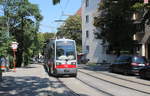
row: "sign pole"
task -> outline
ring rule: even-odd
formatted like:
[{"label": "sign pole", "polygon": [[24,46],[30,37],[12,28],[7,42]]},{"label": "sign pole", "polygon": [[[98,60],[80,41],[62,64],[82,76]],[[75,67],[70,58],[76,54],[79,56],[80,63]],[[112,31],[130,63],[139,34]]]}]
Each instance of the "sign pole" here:
[{"label": "sign pole", "polygon": [[13,63],[14,67],[13,65],[14,69],[13,67],[15,73],[16,71],[16,52],[18,47],[18,43],[16,42],[12,42],[11,47],[13,51],[13,58],[14,56],[13,61]]},{"label": "sign pole", "polygon": [[13,60],[14,68],[14,72],[16,72],[16,53],[15,55],[16,51],[17,50],[13,50],[13,54],[14,56]]}]

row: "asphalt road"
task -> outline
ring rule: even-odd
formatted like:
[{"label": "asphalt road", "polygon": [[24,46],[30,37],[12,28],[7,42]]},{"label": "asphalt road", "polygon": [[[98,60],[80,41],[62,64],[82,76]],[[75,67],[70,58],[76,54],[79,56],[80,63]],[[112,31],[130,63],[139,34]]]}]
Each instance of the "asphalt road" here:
[{"label": "asphalt road", "polygon": [[107,66],[91,66],[81,65],[79,66],[78,75],[76,78],[68,76],[65,76],[57,78],[52,76],[49,76],[45,70],[42,64],[33,64],[29,66],[24,68],[17,68],[16,72],[5,72],[3,75],[3,80],[0,84],[0,96],[150,96],[150,81],[141,79],[137,76],[125,76],[121,74],[109,73],[107,70]]}]

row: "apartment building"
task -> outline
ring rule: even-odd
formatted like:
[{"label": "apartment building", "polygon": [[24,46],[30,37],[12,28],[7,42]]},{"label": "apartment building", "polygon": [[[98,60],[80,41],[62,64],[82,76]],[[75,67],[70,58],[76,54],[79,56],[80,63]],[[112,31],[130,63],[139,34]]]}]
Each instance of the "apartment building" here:
[{"label": "apartment building", "polygon": [[[136,32],[134,40],[138,41],[137,42],[136,47],[136,53],[137,53],[142,56],[144,56],[149,59],[150,59],[150,26],[149,21],[150,23],[149,19],[146,18],[149,18],[150,10],[145,10],[142,14],[141,12],[142,16],[140,20],[136,20],[135,22],[137,23],[135,23],[136,27],[137,31],[136,29],[137,32]],[[140,30],[141,31],[138,30],[139,28]]]},{"label": "apartment building", "polygon": [[82,49],[83,53],[86,53],[86,58],[89,59],[89,62],[96,63],[102,63],[105,59],[105,61],[110,62],[114,59],[114,56],[113,56],[106,54],[106,49],[107,49],[106,47],[108,46],[101,45],[102,41],[103,40],[97,39],[95,38],[95,34],[93,34],[97,31],[100,31],[100,29],[98,29],[93,25],[94,21],[94,17],[97,16],[98,12],[97,12],[99,5],[97,4],[99,4],[101,0],[82,0]]}]

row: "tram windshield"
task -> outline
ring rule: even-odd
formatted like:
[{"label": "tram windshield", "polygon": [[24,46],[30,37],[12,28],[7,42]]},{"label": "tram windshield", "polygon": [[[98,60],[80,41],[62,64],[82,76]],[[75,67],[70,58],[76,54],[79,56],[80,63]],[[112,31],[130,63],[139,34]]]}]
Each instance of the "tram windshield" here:
[{"label": "tram windshield", "polygon": [[76,55],[74,54],[76,54],[75,47],[75,43],[72,41],[57,41],[56,44],[56,60],[75,60],[76,59]]}]

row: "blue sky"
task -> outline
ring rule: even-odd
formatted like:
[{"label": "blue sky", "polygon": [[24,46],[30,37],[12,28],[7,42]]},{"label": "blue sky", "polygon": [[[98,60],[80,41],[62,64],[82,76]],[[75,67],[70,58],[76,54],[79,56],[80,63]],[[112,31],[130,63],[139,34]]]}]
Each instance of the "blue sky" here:
[{"label": "blue sky", "polygon": [[52,3],[52,0],[29,0],[31,3],[36,4],[38,5],[40,10],[43,17],[43,19],[40,26],[40,30],[38,31],[43,32],[56,32],[57,27],[61,25],[63,23],[61,22],[55,22],[55,20],[63,20],[67,18],[69,16],[63,16],[62,13],[71,15],[75,14],[77,10],[81,7],[81,0],[61,0],[61,3],[54,6]]}]

